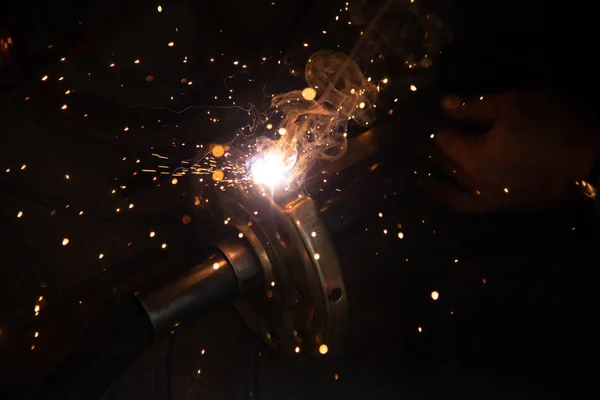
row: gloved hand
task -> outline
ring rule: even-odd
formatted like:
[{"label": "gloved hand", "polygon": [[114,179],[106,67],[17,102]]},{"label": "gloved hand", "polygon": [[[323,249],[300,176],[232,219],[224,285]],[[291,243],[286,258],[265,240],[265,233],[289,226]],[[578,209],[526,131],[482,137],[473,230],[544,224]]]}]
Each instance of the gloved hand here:
[{"label": "gloved hand", "polygon": [[600,153],[600,132],[595,131],[593,123],[566,101],[549,93],[534,91],[515,91],[492,95],[476,96],[468,99],[455,96],[445,96],[440,103],[444,111],[455,120],[492,127],[484,135],[467,136],[456,130],[441,131],[435,134],[436,143],[451,160],[442,161],[439,156],[431,159],[452,179],[439,179],[434,176],[424,178],[423,183],[441,203],[463,212],[488,212],[546,208],[571,199],[578,193],[577,181],[586,179]]}]

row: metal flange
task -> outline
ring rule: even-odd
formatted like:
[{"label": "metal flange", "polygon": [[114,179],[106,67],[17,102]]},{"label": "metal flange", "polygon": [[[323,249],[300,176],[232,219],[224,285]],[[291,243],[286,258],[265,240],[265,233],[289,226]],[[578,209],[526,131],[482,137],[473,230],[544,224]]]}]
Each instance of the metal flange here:
[{"label": "metal flange", "polygon": [[[337,255],[315,202],[308,196],[301,194],[293,198],[281,196],[277,200],[271,195],[244,190],[241,186],[225,190],[208,186],[198,196],[197,203],[212,225],[208,239],[214,241],[217,237],[237,235],[239,240],[246,240],[263,268],[264,282],[262,290],[248,293],[237,305],[241,315],[252,328],[262,336],[271,347],[286,355],[305,354],[317,355],[332,352],[339,352],[347,319],[346,291]],[[206,223],[200,228],[206,233]]]}]

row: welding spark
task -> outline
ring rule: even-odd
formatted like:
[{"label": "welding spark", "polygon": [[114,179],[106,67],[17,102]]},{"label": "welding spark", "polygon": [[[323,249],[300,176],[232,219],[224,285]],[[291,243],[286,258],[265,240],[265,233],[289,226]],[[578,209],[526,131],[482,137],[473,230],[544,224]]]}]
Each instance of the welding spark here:
[{"label": "welding spark", "polygon": [[295,155],[286,158],[286,155],[282,152],[276,149],[272,149],[264,154],[258,154],[251,158],[249,162],[249,168],[252,179],[256,184],[261,184],[273,188],[279,187],[288,182],[290,170],[294,167],[296,160]]}]

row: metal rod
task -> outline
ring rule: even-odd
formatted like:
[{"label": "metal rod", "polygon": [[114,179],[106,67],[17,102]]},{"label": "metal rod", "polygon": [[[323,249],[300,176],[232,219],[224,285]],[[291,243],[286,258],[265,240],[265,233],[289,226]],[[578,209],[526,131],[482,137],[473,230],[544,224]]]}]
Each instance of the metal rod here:
[{"label": "metal rod", "polygon": [[159,289],[139,298],[146,311],[154,329],[155,337],[159,337],[169,332],[180,324],[198,316],[203,312],[217,305],[226,303],[236,298],[238,294],[238,281],[233,269],[225,257],[220,252],[215,252],[176,279]]},{"label": "metal rod", "polygon": [[261,270],[250,247],[246,246],[245,241],[239,240],[235,242],[225,242],[192,268],[180,272],[176,277],[159,288],[138,298],[146,311],[153,327],[155,337],[159,337],[169,333],[180,324],[198,317],[204,312],[216,306],[227,303],[237,298],[240,293],[252,288],[256,283],[260,283]]}]

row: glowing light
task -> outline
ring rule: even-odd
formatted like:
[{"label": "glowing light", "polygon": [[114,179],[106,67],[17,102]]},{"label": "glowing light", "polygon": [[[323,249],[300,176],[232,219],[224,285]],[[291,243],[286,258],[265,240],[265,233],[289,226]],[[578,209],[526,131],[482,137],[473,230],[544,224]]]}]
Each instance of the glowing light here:
[{"label": "glowing light", "polygon": [[303,45],[306,49],[309,45],[308,43],[303,43]]},{"label": "glowing light", "polygon": [[36,331],[34,334],[34,337],[37,338],[39,336],[39,332]]},{"label": "glowing light", "polygon": [[23,212],[21,211],[19,211],[17,215],[17,218],[21,218],[23,216]]},{"label": "glowing light", "polygon": [[123,131],[127,132],[128,130],[129,132],[129,127],[124,127]]},{"label": "glowing light", "polygon": [[288,178],[290,170],[294,166],[296,159],[295,157],[289,157],[286,161],[284,153],[276,149],[272,149],[262,156],[258,155],[254,157],[250,160],[250,171],[253,181],[257,184],[261,184],[272,188],[283,184]]},{"label": "glowing light", "polygon": [[414,92],[417,91],[417,87],[414,85],[410,85],[410,90]]},{"label": "glowing light", "polygon": [[46,75],[41,78],[42,81],[46,81],[48,78],[48,76]]},{"label": "glowing light", "polygon": [[318,236],[317,235],[317,234],[314,230],[312,233],[311,231],[311,236],[314,237]]},{"label": "glowing light", "polygon": [[174,46],[174,42],[169,42],[168,45],[169,47],[173,47]]},{"label": "glowing light", "polygon": [[417,329],[420,334],[422,332],[422,328],[420,325]]},{"label": "glowing light", "polygon": [[213,269],[216,270],[218,270],[220,266],[218,262],[215,262],[213,265]]},{"label": "glowing light", "polygon": [[221,145],[215,145],[212,150],[212,155],[217,158],[219,158],[223,156],[225,152],[225,150],[223,146]]},{"label": "glowing light", "polygon": [[359,104],[359,108],[363,109],[364,107],[365,109],[365,104],[366,103],[362,102]]},{"label": "glowing light", "polygon": [[153,236],[154,238],[155,236],[156,235],[154,231],[151,231],[149,235],[152,239]]},{"label": "glowing light", "polygon": [[98,257],[100,259],[104,258],[104,254],[100,253]]},{"label": "glowing light", "polygon": [[281,136],[285,135],[287,132],[286,128],[283,128],[283,127],[279,129],[278,132]]},{"label": "glowing light", "polygon": [[316,90],[310,87],[308,87],[302,90],[302,95],[305,100],[311,101],[315,99],[317,94]]},{"label": "glowing light", "polygon": [[266,125],[266,128],[269,130],[273,128],[273,125],[269,123],[269,124]]},{"label": "glowing light", "polygon": [[140,62],[140,60],[138,59],[134,61],[135,64],[139,64]]},{"label": "glowing light", "polygon": [[431,298],[434,300],[438,300],[439,298],[439,292],[435,291],[432,291],[431,294]]},{"label": "glowing light", "polygon": [[163,8],[162,10],[162,6],[158,5],[157,10],[158,12],[162,12]]},{"label": "glowing light", "polygon": [[171,181],[172,185],[176,185],[178,183],[178,179],[177,178],[173,178]]},{"label": "glowing light", "polygon": [[317,260],[321,259],[320,258],[320,254],[319,253],[315,253],[314,255],[314,259]]},{"label": "glowing light", "polygon": [[69,107],[67,106],[69,105],[65,104],[60,108],[63,110],[67,109]]},{"label": "glowing light", "polygon": [[295,348],[295,352],[298,353],[300,352],[300,347],[296,346]]},{"label": "glowing light", "polygon": [[64,246],[68,245],[70,241],[69,240],[68,238],[64,238],[62,241],[62,245]]},{"label": "glowing light", "polygon": [[383,217],[383,213],[380,212],[378,215],[381,219]]},{"label": "glowing light", "polygon": [[244,234],[240,232],[239,234],[238,232],[238,236],[240,239],[244,237]]},{"label": "glowing light", "polygon": [[388,78],[384,78],[382,82],[385,84],[389,83],[388,82]]},{"label": "glowing light", "polygon": [[161,247],[162,249],[166,249],[167,248],[167,244],[166,243],[162,243]]},{"label": "glowing light", "polygon": [[398,234],[398,238],[401,239],[405,238],[404,237],[404,236],[403,232],[399,232]]},{"label": "glowing light", "polygon": [[504,192],[508,194],[509,193],[509,189],[508,188],[504,188]]},{"label": "glowing light", "polygon": [[218,169],[214,171],[212,175],[213,180],[218,181],[222,180],[224,177],[224,173],[222,170]]},{"label": "glowing light", "polygon": [[324,355],[328,353],[328,346],[326,344],[322,344],[319,348],[319,352]]}]

